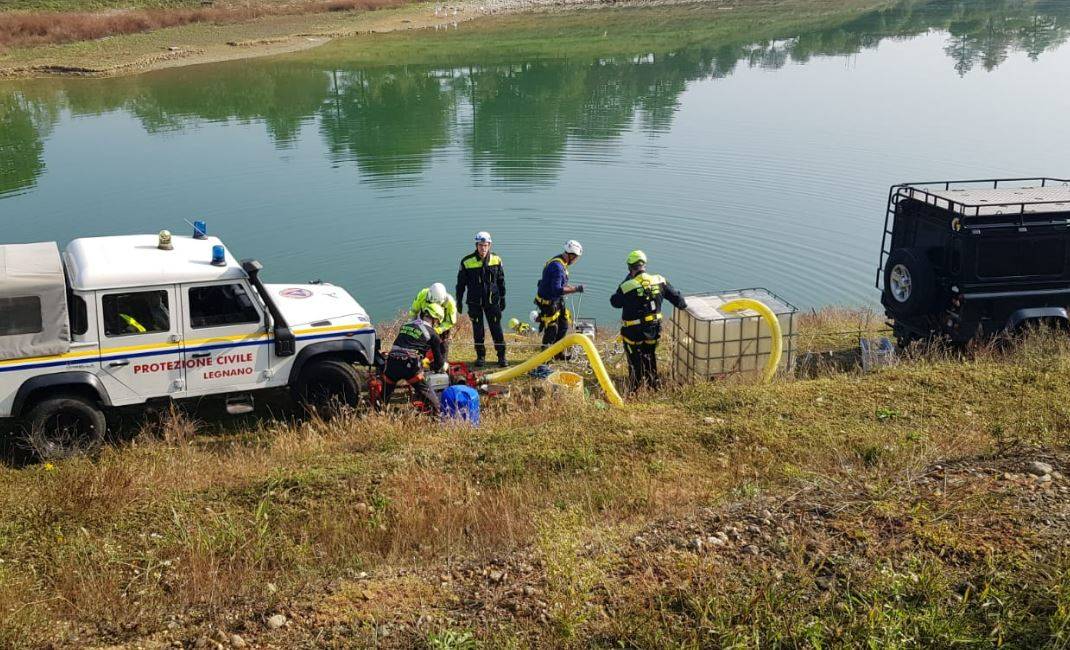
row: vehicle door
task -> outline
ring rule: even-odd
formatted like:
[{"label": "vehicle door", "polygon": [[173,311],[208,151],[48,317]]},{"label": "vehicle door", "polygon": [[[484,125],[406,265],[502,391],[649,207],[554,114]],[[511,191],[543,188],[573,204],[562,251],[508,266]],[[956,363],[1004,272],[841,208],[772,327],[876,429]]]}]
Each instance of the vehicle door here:
[{"label": "vehicle door", "polygon": [[190,396],[248,390],[266,387],[269,379],[267,371],[270,363],[271,343],[264,312],[245,281],[230,280],[184,285],[180,288],[186,315],[183,321],[183,334],[185,348],[187,392]]},{"label": "vehicle door", "polygon": [[184,393],[184,377],[180,322],[176,290],[173,286],[161,287],[149,287],[97,292],[97,324],[102,335],[100,339],[100,357],[101,375],[112,401],[117,404],[136,403],[154,397],[181,397]]}]

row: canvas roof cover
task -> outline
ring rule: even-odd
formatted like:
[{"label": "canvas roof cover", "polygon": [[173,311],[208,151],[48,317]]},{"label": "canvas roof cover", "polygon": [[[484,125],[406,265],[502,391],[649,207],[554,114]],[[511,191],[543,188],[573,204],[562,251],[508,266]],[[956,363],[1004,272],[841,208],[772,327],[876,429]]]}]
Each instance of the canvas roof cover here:
[{"label": "canvas roof cover", "polygon": [[58,249],[55,243],[44,243],[0,245],[0,360],[59,355],[70,349],[70,334],[64,273]]}]

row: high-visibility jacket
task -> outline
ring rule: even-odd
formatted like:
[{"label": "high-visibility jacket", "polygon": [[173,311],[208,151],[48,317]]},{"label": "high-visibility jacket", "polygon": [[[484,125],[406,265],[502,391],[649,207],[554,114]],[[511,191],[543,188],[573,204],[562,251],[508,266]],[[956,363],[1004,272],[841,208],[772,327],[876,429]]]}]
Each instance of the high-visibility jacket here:
[{"label": "high-visibility jacket", "polygon": [[[436,333],[442,334],[455,326],[458,317],[456,300],[448,294],[446,303],[442,305],[444,312],[444,318],[435,328]],[[412,303],[409,312],[410,317],[418,318],[425,307],[431,304],[428,288],[424,288],[418,294]]]},{"label": "high-visibility jacket", "polygon": [[458,272],[456,286],[457,302],[464,301],[467,292],[467,304],[471,307],[489,307],[499,309],[503,308],[506,293],[504,271],[501,258],[491,252],[484,258],[480,258],[478,253],[474,252],[462,258]]},{"label": "high-visibility jacket", "polygon": [[610,298],[611,306],[622,309],[621,334],[629,342],[656,340],[660,335],[660,327],[662,303],[667,298],[671,304],[680,309],[686,308],[686,302],[682,295],[662,276],[644,272],[634,276],[629,274]]},{"label": "high-visibility jacket", "polygon": [[127,314],[119,313],[118,315],[128,327],[133,328],[138,333],[146,333],[148,330],[133,317]]}]

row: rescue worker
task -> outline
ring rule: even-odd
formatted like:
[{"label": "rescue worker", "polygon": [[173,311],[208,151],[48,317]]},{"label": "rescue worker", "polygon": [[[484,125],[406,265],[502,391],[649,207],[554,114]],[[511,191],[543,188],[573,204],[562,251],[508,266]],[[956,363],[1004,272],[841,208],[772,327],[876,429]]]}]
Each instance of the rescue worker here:
[{"label": "rescue worker", "polygon": [[577,262],[583,252],[582,246],[578,241],[570,240],[564,245],[564,252],[552,258],[545,264],[534,301],[539,310],[539,330],[542,334],[542,345],[544,349],[564,338],[571,322],[571,314],[565,306],[564,296],[585,291],[583,285],[569,285],[569,267]]},{"label": "rescue worker", "polygon": [[628,275],[611,298],[611,305],[622,310],[621,336],[623,340],[629,367],[629,382],[632,392],[644,386],[654,389],[660,387],[656,361],[656,351],[661,332],[662,303],[665,298],[678,309],[686,309],[686,302],[683,296],[667,282],[663,276],[646,273],[647,256],[640,250],[634,250],[627,256]]},{"label": "rescue worker", "polygon": [[429,350],[432,356],[431,368],[437,371],[444,371],[447,359],[443,344],[435,328],[440,325],[445,316],[443,307],[436,303],[429,303],[421,311],[418,317],[402,326],[387,357],[383,372],[383,389],[381,405],[387,404],[399,381],[404,380],[411,386],[415,397],[419,398],[433,415],[439,415],[439,404],[437,396],[424,379],[423,370],[423,360]]},{"label": "rescue worker", "polygon": [[450,334],[457,321],[458,316],[457,301],[448,293],[444,284],[436,282],[419,292],[411,305],[409,312],[409,318],[419,318],[424,309],[430,304],[439,304],[443,309],[444,315],[435,329],[442,341],[444,349],[448,352]]},{"label": "rescue worker", "polygon": [[[494,343],[499,367],[507,367],[506,348],[501,322],[502,313],[506,306],[505,299],[506,290],[503,265],[500,257],[490,252],[492,244],[491,235],[484,230],[475,235],[475,251],[461,259],[456,282],[456,294],[458,302],[466,304],[472,324],[474,345],[476,353],[476,367],[484,367],[486,352],[484,322],[489,329]],[[467,301],[463,300],[467,292]]]}]

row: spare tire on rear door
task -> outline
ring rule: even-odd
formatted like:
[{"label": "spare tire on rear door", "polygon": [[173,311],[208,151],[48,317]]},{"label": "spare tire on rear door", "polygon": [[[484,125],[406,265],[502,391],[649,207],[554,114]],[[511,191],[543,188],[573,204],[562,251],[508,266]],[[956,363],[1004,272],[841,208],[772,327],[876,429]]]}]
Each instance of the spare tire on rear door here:
[{"label": "spare tire on rear door", "polygon": [[936,289],[935,278],[932,267],[922,250],[917,248],[903,248],[892,251],[886,262],[884,281],[885,305],[894,312],[903,315],[913,315],[925,312],[931,308]]}]

